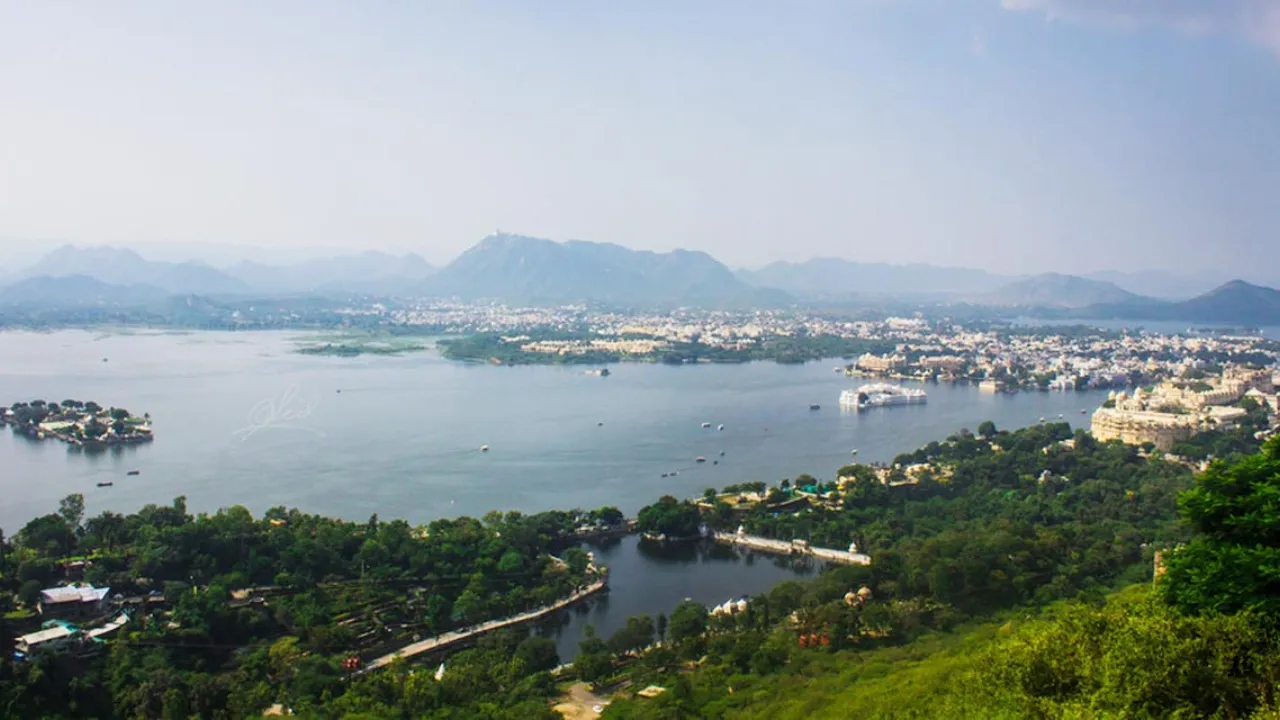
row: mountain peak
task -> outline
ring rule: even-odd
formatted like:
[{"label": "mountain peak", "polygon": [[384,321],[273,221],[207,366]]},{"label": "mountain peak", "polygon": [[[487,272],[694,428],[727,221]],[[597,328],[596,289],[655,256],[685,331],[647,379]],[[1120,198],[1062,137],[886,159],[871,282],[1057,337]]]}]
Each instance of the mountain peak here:
[{"label": "mountain peak", "polygon": [[654,252],[633,250],[617,244],[572,240],[563,242],[496,232],[484,238],[439,272],[427,285],[433,293],[475,299],[493,299],[521,303],[564,303],[588,301],[641,306],[707,305],[712,306],[759,304],[762,295],[737,279],[727,267],[705,254],[693,251]]}]

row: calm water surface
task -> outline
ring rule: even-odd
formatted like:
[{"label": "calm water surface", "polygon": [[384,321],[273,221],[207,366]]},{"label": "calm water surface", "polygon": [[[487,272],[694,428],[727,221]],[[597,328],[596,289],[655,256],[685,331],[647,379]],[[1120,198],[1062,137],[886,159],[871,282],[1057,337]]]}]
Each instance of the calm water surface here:
[{"label": "calm water surface", "polygon": [[610,569],[610,592],[563,612],[540,631],[556,640],[561,659],[567,661],[576,656],[585,627],[590,624],[605,639],[624,625],[627,618],[633,615],[667,613],[687,598],[706,605],[713,605],[745,595],[753,596],[765,592],[783,580],[811,578],[822,566],[813,564],[798,565],[787,559],[742,552],[732,548],[711,543],[687,543],[665,546],[640,541],[637,535],[583,546]]},{"label": "calm water surface", "polygon": [[[615,504],[629,514],[662,494],[699,495],[704,488],[751,480],[775,481],[802,473],[828,478],[859,449],[859,461],[883,461],[988,418],[1005,428],[1063,416],[1074,424],[1088,422],[1079,409],[1097,407],[1103,392],[985,395],[972,386],[929,385],[929,404],[850,413],[837,408],[840,391],[863,381],[832,372],[839,360],[790,367],[768,363],[711,366],[617,365],[609,378],[587,376],[581,368],[468,365],[446,361],[433,352],[397,357],[330,358],[296,355],[288,333],[114,333],[63,331],[50,333],[0,332],[0,401],[76,398],[153,414],[155,442],[98,454],[83,453],[53,441],[35,442],[5,430],[0,435],[0,526],[12,533],[33,516],[53,511],[66,493],[84,492],[88,515],[107,509],[127,511],[185,494],[193,512],[240,504],[257,513],[277,504],[362,521],[374,513],[415,523],[496,509],[527,511]],[[697,455],[719,461],[695,465]]]},{"label": "calm water surface", "polygon": [[[29,519],[55,510],[60,497],[81,491],[89,515],[108,509],[125,512],[184,495],[192,512],[240,504],[259,514],[277,504],[354,520],[403,518],[415,523],[497,509],[526,511],[616,505],[629,514],[663,494],[694,495],[709,487],[751,480],[777,481],[804,472],[828,478],[859,449],[859,461],[881,461],[990,418],[1000,427],[1018,427],[1062,415],[1074,424],[1088,422],[1079,409],[1096,407],[1104,393],[1026,393],[1013,396],[982,394],[973,386],[929,385],[929,404],[850,413],[837,408],[840,391],[863,381],[831,372],[839,360],[787,367],[769,363],[711,366],[617,365],[608,379],[585,375],[582,368],[466,366],[426,353],[397,357],[328,358],[296,355],[289,333],[114,333],[63,331],[52,333],[0,333],[0,401],[80,399],[151,413],[157,438],[152,444],[90,454],[0,431],[0,526],[13,534]],[[565,660],[573,658],[587,623],[607,639],[630,615],[668,612],[685,597],[707,604],[765,591],[780,581],[814,572],[768,556],[740,556],[730,549],[703,545],[651,548],[630,537],[589,548],[611,569],[611,593],[564,613],[548,628]]]}]

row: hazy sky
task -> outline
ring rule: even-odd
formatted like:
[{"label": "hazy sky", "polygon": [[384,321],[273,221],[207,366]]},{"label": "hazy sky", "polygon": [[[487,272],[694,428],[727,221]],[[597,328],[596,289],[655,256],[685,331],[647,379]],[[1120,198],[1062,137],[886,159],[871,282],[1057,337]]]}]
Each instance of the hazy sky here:
[{"label": "hazy sky", "polygon": [[1006,272],[1155,268],[1229,270],[1275,260],[1280,241],[1280,0],[582,0],[415,2],[152,2],[0,0],[0,237],[76,243],[230,243],[279,249],[324,246],[416,252],[444,262],[495,228],[544,237],[609,241],[646,249],[696,248],[737,266],[826,254],[864,260],[968,265]]}]

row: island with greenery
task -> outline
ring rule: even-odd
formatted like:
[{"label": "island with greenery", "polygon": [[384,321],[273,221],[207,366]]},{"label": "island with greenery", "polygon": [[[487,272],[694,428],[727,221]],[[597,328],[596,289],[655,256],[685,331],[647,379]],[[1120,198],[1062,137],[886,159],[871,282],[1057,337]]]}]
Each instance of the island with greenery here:
[{"label": "island with greenery", "polygon": [[298,354],[320,356],[347,357],[355,357],[367,355],[384,356],[394,356],[427,350],[429,346],[416,337],[378,330],[360,332],[356,331],[308,337],[297,338],[294,352]]},{"label": "island with greenery", "polygon": [[58,403],[36,399],[26,402],[16,402],[0,411],[0,421],[11,426],[15,432],[37,440],[56,439],[81,447],[89,448],[149,442],[154,438],[149,413],[138,416],[123,408],[101,406],[95,402],[66,399]]},{"label": "island with greenery", "polygon": [[[1009,432],[984,422],[976,434],[965,429],[883,466],[850,464],[830,480],[801,476],[783,483],[742,482],[693,502],[664,497],[638,514],[640,530],[679,533],[700,525],[838,548],[855,541],[872,564],[825,568],[814,580],[785,582],[758,596],[710,607],[689,600],[656,616],[636,616],[606,639],[588,629],[576,658],[560,658],[552,641],[519,627],[479,634],[471,648],[428,657],[425,668],[402,659],[365,673],[371,662],[409,644],[559,602],[596,583],[600,572],[576,539],[622,519],[618,511],[489,514],[413,527],[401,521],[352,523],[276,508],[257,519],[238,507],[192,517],[182,499],[127,515],[109,512],[84,520],[83,498],[74,495],[0,545],[0,637],[18,639],[0,660],[0,704],[14,717],[242,718],[273,711],[320,718],[557,718],[555,704],[592,689],[609,700],[603,718],[1019,717],[1274,717],[1280,658],[1278,624],[1280,439],[1223,455],[1199,475],[1181,459],[1050,424]],[[22,652],[40,626],[43,591],[74,580],[110,590],[109,612],[46,628],[69,643],[61,652]]]},{"label": "island with greenery", "polygon": [[866,352],[883,352],[892,350],[893,344],[883,341],[800,332],[726,338],[695,337],[685,340],[673,340],[639,332],[605,333],[584,328],[571,330],[543,328],[510,334],[483,332],[440,340],[443,355],[449,359],[507,365],[552,364],[595,365],[618,362],[659,362],[669,364],[714,363],[738,363],[767,360],[788,364],[838,357],[850,358]]}]

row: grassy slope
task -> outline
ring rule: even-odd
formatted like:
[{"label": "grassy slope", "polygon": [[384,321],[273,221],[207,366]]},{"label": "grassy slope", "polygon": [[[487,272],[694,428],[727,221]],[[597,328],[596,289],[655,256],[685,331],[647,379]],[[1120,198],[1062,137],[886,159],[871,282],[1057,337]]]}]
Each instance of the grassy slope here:
[{"label": "grassy slope", "polygon": [[811,661],[776,676],[755,679],[746,687],[737,688],[725,708],[725,717],[767,720],[807,720],[811,718],[870,717],[972,717],[956,687],[972,668],[974,659],[999,638],[1012,634],[1012,623],[993,621],[950,633],[931,634],[904,646],[832,655],[814,653]]}]

